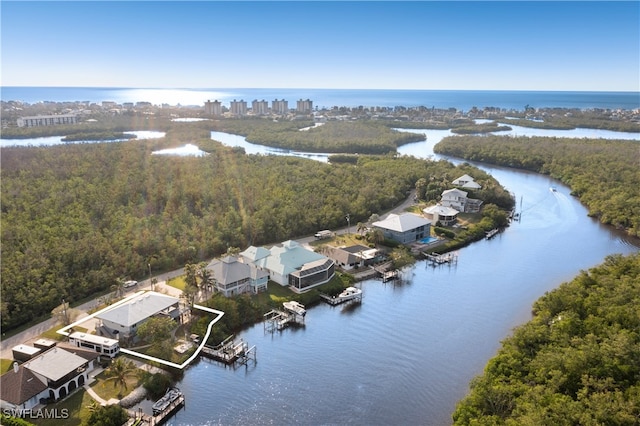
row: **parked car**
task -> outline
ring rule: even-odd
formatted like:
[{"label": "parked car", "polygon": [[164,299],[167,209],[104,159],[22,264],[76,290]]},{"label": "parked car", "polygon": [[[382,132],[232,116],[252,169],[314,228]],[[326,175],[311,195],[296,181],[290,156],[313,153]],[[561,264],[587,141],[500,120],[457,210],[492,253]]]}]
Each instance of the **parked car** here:
[{"label": "parked car", "polygon": [[126,288],[128,288],[133,287],[138,285],[138,282],[134,280],[128,280],[130,281],[125,281],[124,286]]}]

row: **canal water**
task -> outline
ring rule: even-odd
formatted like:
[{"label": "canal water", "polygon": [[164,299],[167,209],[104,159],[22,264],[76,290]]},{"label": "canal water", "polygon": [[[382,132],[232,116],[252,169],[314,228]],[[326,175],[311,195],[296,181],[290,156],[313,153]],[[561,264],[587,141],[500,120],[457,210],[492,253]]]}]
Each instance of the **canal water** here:
[{"label": "canal water", "polygon": [[[168,422],[175,425],[276,425],[291,424],[316,425],[448,425],[457,402],[466,394],[470,380],[479,373],[514,327],[530,319],[532,303],[546,292],[571,279],[581,271],[601,263],[607,255],[617,253],[628,254],[638,250],[637,242],[587,217],[587,211],[569,192],[568,188],[546,176],[503,168],[477,164],[515,194],[522,219],[492,239],[478,242],[459,251],[457,265],[433,267],[422,261],[403,273],[403,279],[397,283],[372,280],[362,282],[363,300],[360,305],[336,306],[320,305],[309,310],[302,328],[291,328],[271,334],[260,323],[241,333],[240,337],[257,348],[257,364],[234,369],[203,359],[186,370],[183,379],[178,385],[186,395],[186,407]],[[428,134],[427,141],[404,146],[400,153],[433,158],[433,145],[447,132],[416,130]],[[214,140],[224,139],[223,135],[216,134]]]},{"label": "canal water", "polygon": [[[638,250],[638,242],[587,217],[587,210],[570,194],[567,187],[543,175],[475,163],[514,193],[522,219],[492,239],[478,242],[459,251],[457,265],[433,267],[422,261],[404,272],[400,282],[363,281],[363,302],[358,305],[332,307],[323,304],[308,310],[305,327],[288,329],[270,334],[260,323],[241,333],[240,337],[257,349],[257,364],[235,369],[204,359],[189,367],[178,385],[186,396],[186,406],[167,422],[173,425],[382,425],[448,425],[457,402],[466,394],[470,380],[479,373],[514,327],[530,319],[532,303],[546,292],[571,279],[580,272],[601,263],[608,254],[628,254]],[[433,146],[451,132],[419,129],[406,131],[425,133],[428,140],[403,146],[398,150],[401,154],[460,162],[433,154]],[[247,153],[296,155],[327,162],[327,155],[283,152],[248,143],[241,137],[213,131],[212,138],[230,146],[244,146]],[[610,132],[598,137],[640,139],[639,135]],[[582,130],[555,132],[558,137],[587,137]],[[535,135],[535,131],[516,128],[515,134]],[[37,146],[42,141],[28,140],[21,143]],[[143,410],[150,409],[150,402],[142,404]],[[2,146],[11,146],[13,141],[3,141]]]}]

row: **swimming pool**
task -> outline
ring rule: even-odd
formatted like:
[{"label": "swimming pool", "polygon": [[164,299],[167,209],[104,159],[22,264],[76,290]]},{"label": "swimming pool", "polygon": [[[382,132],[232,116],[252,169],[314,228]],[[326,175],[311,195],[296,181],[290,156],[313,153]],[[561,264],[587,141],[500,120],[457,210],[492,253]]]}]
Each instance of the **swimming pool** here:
[{"label": "swimming pool", "polygon": [[438,238],[434,237],[426,237],[419,240],[422,244],[429,244],[434,242],[438,240]]}]

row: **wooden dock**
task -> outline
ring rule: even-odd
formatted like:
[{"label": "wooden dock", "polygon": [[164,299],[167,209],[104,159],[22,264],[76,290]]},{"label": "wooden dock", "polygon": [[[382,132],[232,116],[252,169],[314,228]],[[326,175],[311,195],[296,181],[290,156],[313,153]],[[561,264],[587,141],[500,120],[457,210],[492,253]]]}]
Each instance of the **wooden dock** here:
[{"label": "wooden dock", "polygon": [[362,301],[362,292],[352,295],[348,297],[335,297],[337,296],[332,297],[325,294],[320,294],[320,296],[324,301],[333,306],[349,302],[358,303]]},{"label": "wooden dock", "polygon": [[249,347],[249,345],[241,339],[239,341],[235,340],[235,336],[232,335],[215,347],[208,346],[204,346],[201,353],[203,355],[226,364],[231,365],[238,363],[245,366],[249,360],[256,361],[256,353],[255,346]]},{"label": "wooden dock", "polygon": [[129,420],[130,421],[125,424],[135,426],[151,426],[162,425],[168,420],[181,408],[185,406],[185,398],[183,394],[179,398],[174,401],[160,413],[153,415],[143,414],[139,417],[137,417],[137,413],[134,413],[135,417]]},{"label": "wooden dock", "polygon": [[383,273],[382,274],[382,281],[385,282],[386,282],[397,279],[399,275],[397,270],[390,270],[392,271],[387,271]]},{"label": "wooden dock", "polygon": [[264,326],[265,332],[273,332],[277,330],[281,330],[285,328],[290,325],[304,325],[304,316],[298,315],[292,312],[286,312],[274,309],[264,315]]},{"label": "wooden dock", "polygon": [[423,252],[423,254],[431,266],[437,266],[447,264],[449,265],[457,263],[457,258],[458,258],[457,254],[450,252],[450,253],[441,254],[435,253],[428,254]]},{"label": "wooden dock", "polygon": [[499,229],[497,228],[491,230],[486,233],[486,239],[489,240],[493,238],[499,231]]}]

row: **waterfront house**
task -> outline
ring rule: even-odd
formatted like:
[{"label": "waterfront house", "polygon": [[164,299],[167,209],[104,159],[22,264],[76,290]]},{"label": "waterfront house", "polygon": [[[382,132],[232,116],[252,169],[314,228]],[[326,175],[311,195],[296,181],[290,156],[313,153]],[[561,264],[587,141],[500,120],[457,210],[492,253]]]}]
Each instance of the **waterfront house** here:
[{"label": "waterfront house", "polygon": [[404,213],[399,215],[395,214],[389,214],[386,219],[372,223],[372,227],[382,230],[385,238],[391,239],[400,243],[405,244],[411,243],[426,237],[430,237],[430,229],[431,223],[422,216],[411,213]]},{"label": "waterfront house", "polygon": [[64,348],[58,345],[20,365],[15,361],[12,370],[0,376],[0,404],[3,409],[32,409],[46,399],[57,400],[64,398],[74,390],[89,382],[89,373],[95,369],[95,360],[99,357],[98,353],[75,348]]},{"label": "waterfront house", "polygon": [[254,264],[242,262],[236,256],[226,256],[221,259],[215,259],[208,264],[206,268],[211,271],[215,281],[214,288],[226,297],[249,292],[256,294],[267,289],[267,285],[269,276],[268,272],[258,269]]},{"label": "waterfront house", "polygon": [[110,335],[116,335],[128,338],[134,336],[138,327],[148,319],[155,316],[165,316],[176,320],[180,317],[179,300],[180,299],[159,293],[150,291],[140,293],[123,303],[114,304],[112,308],[99,313],[96,318],[100,320],[100,325],[104,327]]},{"label": "waterfront house", "polygon": [[311,288],[328,282],[335,275],[335,264],[332,260],[325,256],[305,248],[295,241],[289,240],[279,245],[275,245],[269,249],[269,255],[260,257],[255,261],[255,265],[259,268],[268,271],[271,280],[283,286],[290,286],[292,290],[299,292],[305,291]]},{"label": "waterfront house", "polygon": [[482,200],[468,198],[468,192],[455,188],[442,191],[440,204],[446,207],[454,208],[460,212],[471,213],[475,213],[479,211],[482,204]]},{"label": "waterfront house", "polygon": [[348,247],[327,247],[326,252],[327,256],[334,261],[337,266],[347,271],[374,263],[375,260],[378,255],[378,250],[374,248],[370,248],[362,245],[356,245]]},{"label": "waterfront house", "polygon": [[470,176],[466,174],[456,179],[452,182],[455,186],[457,186],[469,189],[481,189],[481,185],[474,181],[473,177]]},{"label": "waterfront house", "polygon": [[439,221],[442,226],[450,226],[454,225],[457,221],[457,216],[460,212],[452,207],[448,207],[440,204],[436,204],[423,209],[423,213],[426,218],[429,219],[432,225],[436,225]]},{"label": "waterfront house", "polygon": [[443,191],[441,195],[441,205],[443,206],[452,208],[460,212],[465,211],[465,206],[467,201],[467,197],[468,193],[457,188]]}]

